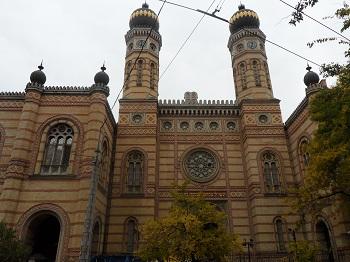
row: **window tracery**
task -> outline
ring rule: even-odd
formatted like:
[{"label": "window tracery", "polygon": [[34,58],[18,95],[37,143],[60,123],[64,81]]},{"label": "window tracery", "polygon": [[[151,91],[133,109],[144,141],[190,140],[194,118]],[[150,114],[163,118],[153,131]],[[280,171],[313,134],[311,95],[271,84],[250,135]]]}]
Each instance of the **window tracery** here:
[{"label": "window tracery", "polygon": [[141,58],[139,61],[138,59],[137,66],[137,86],[142,86],[143,68],[143,61]]},{"label": "window tracery", "polygon": [[137,248],[138,240],[139,237],[138,236],[137,220],[134,218],[128,218],[125,224],[125,231],[126,247],[126,251],[129,253],[134,253]]},{"label": "window tracery", "polygon": [[301,159],[301,163],[304,168],[305,168],[309,165],[310,159],[310,155],[308,151],[307,152],[307,147],[309,143],[309,141],[305,136],[301,141],[299,145],[299,155]]},{"label": "window tracery", "polygon": [[42,174],[51,175],[56,175],[65,174],[69,165],[69,162],[74,133],[72,128],[65,124],[57,124],[49,129],[47,141],[45,149],[44,159],[42,164],[41,171]]},{"label": "window tracery", "polygon": [[153,63],[151,63],[150,68],[151,68],[150,75],[150,87],[151,89],[155,89],[155,73],[156,75],[155,70],[156,72],[155,68],[155,64]]},{"label": "window tracery", "polygon": [[284,228],[284,224],[281,218],[277,218],[275,221],[275,230],[276,234],[277,248],[280,252],[286,251],[286,246],[285,239],[284,234],[285,236]]},{"label": "window tracery", "polygon": [[101,156],[100,171],[99,178],[99,182],[105,187],[106,187],[108,183],[109,167],[109,161],[108,146],[107,141],[104,141],[103,143]]},{"label": "window tracery", "polygon": [[265,188],[266,192],[271,193],[277,193],[281,192],[281,189],[279,165],[278,159],[274,153],[269,151],[266,152],[262,154],[262,163],[263,173],[265,184]]},{"label": "window tracery", "polygon": [[259,69],[260,71],[260,65],[258,61],[257,60],[253,60],[252,65],[253,71],[254,73],[254,77],[256,86],[261,86],[261,81],[260,74]]},{"label": "window tracery", "polygon": [[142,193],[143,179],[143,168],[144,158],[142,153],[138,151],[133,151],[128,154],[127,161],[127,165],[126,186],[126,193]]},{"label": "window tracery", "polygon": [[243,62],[239,64],[239,71],[241,78],[242,89],[246,89],[247,87],[246,72],[246,66],[244,62]]}]

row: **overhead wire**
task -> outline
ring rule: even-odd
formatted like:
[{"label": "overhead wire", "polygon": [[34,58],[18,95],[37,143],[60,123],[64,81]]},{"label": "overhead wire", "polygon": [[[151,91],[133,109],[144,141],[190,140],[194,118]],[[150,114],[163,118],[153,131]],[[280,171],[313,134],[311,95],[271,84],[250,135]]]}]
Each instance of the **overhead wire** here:
[{"label": "overhead wire", "polygon": [[[203,20],[206,15],[207,14],[203,14],[203,15],[199,20],[193,29],[182,44],[174,56],[166,67],[161,74],[159,78],[160,79],[161,79],[171,66],[180,53],[188,42],[193,35],[196,30],[199,26],[200,24]],[[207,13],[213,5],[216,1],[217,0],[214,0],[210,5],[207,10]]]},{"label": "overhead wire", "polygon": [[[268,39],[265,40],[265,41],[283,50],[300,58],[319,67],[321,67],[322,66],[318,63],[301,55],[296,52],[289,49],[279,44]],[[187,9],[204,14],[205,14],[214,18],[225,22],[229,24],[232,24],[230,21],[224,18],[218,16],[213,13],[212,14],[202,10],[198,9],[191,8],[189,7],[184,7]],[[183,7],[182,5],[180,6],[178,4],[171,2],[167,2],[168,4],[178,6],[184,8]],[[254,33],[247,29],[244,29],[245,31],[251,33],[249,34],[255,35]],[[166,0],[160,0],[159,1],[163,2]]]},{"label": "overhead wire", "polygon": [[298,8],[291,5],[283,0],[278,0],[281,2],[287,6],[288,6],[293,9],[302,14],[310,19],[326,28],[339,36],[345,39],[349,42],[350,42],[350,39],[345,36],[342,34],[338,32],[332,28],[323,23],[302,11],[301,12]]}]

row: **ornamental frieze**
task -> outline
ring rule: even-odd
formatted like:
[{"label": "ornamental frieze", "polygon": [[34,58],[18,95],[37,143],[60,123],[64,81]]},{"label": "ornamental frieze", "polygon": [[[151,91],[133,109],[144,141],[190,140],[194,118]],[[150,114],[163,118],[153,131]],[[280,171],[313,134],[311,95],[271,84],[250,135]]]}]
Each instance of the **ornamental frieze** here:
[{"label": "ornamental frieze", "polygon": [[0,104],[0,108],[3,110],[12,110],[17,109],[21,110],[24,104],[24,102],[22,101],[1,101]]},{"label": "ornamental frieze", "polygon": [[[201,195],[206,199],[216,200],[227,199],[227,195],[226,192],[223,192],[216,191],[212,192],[185,192],[185,195],[194,196],[199,196]],[[160,191],[159,193],[159,197],[162,198],[171,198],[171,192],[169,191]]]},{"label": "ornamental frieze", "polygon": [[153,112],[158,109],[157,108],[156,105],[151,105],[129,104],[121,103],[120,108],[120,113],[133,112],[137,111],[144,112]]},{"label": "ornamental frieze", "polygon": [[47,105],[54,105],[58,104],[67,105],[74,105],[78,104],[85,105],[89,105],[90,103],[90,98],[87,96],[46,96],[46,95],[42,97],[41,102],[42,104]]},{"label": "ornamental frieze", "polygon": [[153,127],[152,129],[138,128],[133,129],[127,128],[122,128],[118,129],[118,135],[156,135],[156,131]]}]

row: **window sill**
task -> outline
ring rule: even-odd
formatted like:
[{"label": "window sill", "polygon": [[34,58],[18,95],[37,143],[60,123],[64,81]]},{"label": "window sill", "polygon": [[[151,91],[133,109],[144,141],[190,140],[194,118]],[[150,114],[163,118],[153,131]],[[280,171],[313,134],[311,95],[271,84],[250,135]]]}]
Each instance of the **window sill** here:
[{"label": "window sill", "polygon": [[269,197],[283,197],[287,196],[287,193],[285,192],[266,192],[265,191],[264,196]]},{"label": "window sill", "polygon": [[29,178],[33,180],[65,180],[71,180],[76,179],[78,178],[74,175],[47,175],[35,174],[29,177]]},{"label": "window sill", "polygon": [[127,193],[125,192],[121,194],[121,197],[126,198],[136,198],[145,197],[145,194],[143,193]]}]

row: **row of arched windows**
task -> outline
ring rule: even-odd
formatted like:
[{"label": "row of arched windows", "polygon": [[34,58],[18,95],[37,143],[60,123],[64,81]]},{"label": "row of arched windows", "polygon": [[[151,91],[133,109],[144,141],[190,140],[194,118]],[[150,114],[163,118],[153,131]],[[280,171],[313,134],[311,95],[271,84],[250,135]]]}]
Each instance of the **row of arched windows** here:
[{"label": "row of arched windows", "polygon": [[[139,59],[137,62],[134,70],[136,70],[136,86],[141,87],[144,80],[143,70],[145,69],[145,63],[143,59]],[[150,73],[150,88],[152,89],[156,89],[156,85],[157,69],[155,62],[151,62],[149,67]],[[131,61],[127,63],[125,75],[126,81],[126,88],[130,87],[131,77],[131,72],[133,69],[133,64]]]},{"label": "row of arched windows", "polygon": [[[237,69],[234,69],[234,76],[236,76],[236,71],[239,74],[241,83],[243,89],[247,89],[247,76],[246,76],[248,69],[247,63],[245,62],[241,62],[240,64],[239,62]],[[261,86],[261,64],[259,60],[255,59],[253,59],[250,64],[251,68],[253,72],[256,87],[257,86]],[[268,88],[271,88],[271,83],[268,66],[266,62],[264,62],[263,67]]]}]

